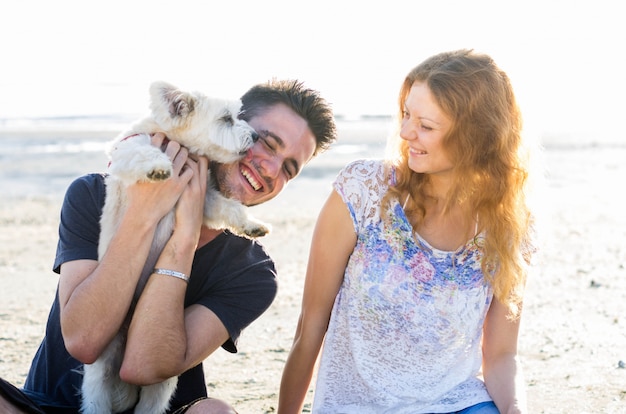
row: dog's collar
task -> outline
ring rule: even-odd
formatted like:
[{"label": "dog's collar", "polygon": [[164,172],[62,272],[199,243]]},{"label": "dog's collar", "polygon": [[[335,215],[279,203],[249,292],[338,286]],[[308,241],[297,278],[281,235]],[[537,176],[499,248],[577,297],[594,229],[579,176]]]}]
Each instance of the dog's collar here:
[{"label": "dog's collar", "polygon": [[124,141],[133,137],[141,135],[139,134],[133,134],[128,136],[127,136],[121,139],[120,142],[123,141]]},{"label": "dog's collar", "polygon": [[[165,149],[170,140],[166,137],[164,137],[161,147],[161,151],[165,151]],[[125,137],[120,140],[120,142],[138,136],[143,134],[137,133]]]},{"label": "dog's collar", "polygon": [[[136,136],[141,135],[139,134],[133,134],[128,136],[127,136],[119,140],[121,141],[118,142],[121,142]],[[111,163],[111,161],[109,161],[107,165],[107,168],[110,167]]]}]

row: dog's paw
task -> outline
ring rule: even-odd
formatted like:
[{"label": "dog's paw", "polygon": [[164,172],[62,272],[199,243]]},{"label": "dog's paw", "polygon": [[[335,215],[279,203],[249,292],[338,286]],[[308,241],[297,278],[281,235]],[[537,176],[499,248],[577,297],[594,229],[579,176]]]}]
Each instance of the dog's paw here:
[{"label": "dog's paw", "polygon": [[127,185],[137,182],[146,181],[160,181],[167,180],[173,173],[171,161],[166,154],[162,152],[160,148],[155,147],[150,144],[150,135],[142,133],[129,136],[113,143],[109,153],[111,160],[109,167],[110,174],[118,178]]},{"label": "dog's paw", "polygon": [[149,181],[163,181],[168,179],[171,175],[171,170],[167,169],[161,169],[157,168],[152,170],[150,170],[146,175]]},{"label": "dog's paw", "polygon": [[266,235],[270,232],[270,228],[266,225],[262,223],[249,223],[249,225],[241,229],[246,236],[253,238],[262,237]]}]

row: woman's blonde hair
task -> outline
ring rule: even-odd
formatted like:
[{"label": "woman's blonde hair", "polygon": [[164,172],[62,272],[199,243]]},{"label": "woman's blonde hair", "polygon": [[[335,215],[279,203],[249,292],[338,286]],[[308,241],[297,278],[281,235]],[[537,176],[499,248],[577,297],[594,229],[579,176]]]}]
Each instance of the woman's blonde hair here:
[{"label": "woman's blonde hair", "polygon": [[[481,229],[485,233],[482,268],[485,276],[492,284],[496,298],[509,307],[511,316],[519,315],[526,275],[526,266],[529,259],[529,243],[530,213],[526,202],[524,189],[528,174],[527,161],[521,154],[521,140],[522,118],[509,78],[488,55],[477,53],[471,50],[459,50],[435,55],[411,70],[403,82],[399,95],[399,120],[402,119],[405,102],[411,88],[415,82],[425,83],[438,105],[453,122],[443,141],[443,146],[453,163],[454,184],[445,201],[446,210],[458,203],[466,205],[472,221],[477,218]],[[411,202],[407,214],[416,226],[423,220],[425,212],[424,201],[427,197],[428,175],[412,172],[408,165],[408,143],[396,136],[395,155],[390,162],[396,169],[396,185],[391,187],[383,202],[384,210],[389,208],[391,199],[399,199],[401,193],[410,193]]]}]

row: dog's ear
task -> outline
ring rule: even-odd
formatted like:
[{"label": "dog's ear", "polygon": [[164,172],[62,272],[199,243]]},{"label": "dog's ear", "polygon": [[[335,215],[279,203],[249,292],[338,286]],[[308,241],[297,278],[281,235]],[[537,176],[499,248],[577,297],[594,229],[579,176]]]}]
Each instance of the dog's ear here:
[{"label": "dog's ear", "polygon": [[180,90],[174,86],[162,81],[152,83],[150,90],[153,110],[157,107],[164,107],[168,109],[169,115],[173,118],[181,117],[185,118],[194,111],[196,105],[196,101],[193,95],[187,92]]}]

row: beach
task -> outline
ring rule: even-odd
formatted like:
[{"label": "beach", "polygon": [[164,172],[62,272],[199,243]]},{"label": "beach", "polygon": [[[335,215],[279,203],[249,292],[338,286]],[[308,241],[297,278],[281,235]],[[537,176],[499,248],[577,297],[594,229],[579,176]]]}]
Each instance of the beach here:
[{"label": "beach", "polygon": [[[601,141],[592,139],[573,141],[560,137],[551,137],[543,142],[541,165],[545,170],[545,183],[537,204],[541,210],[537,221],[540,243],[527,288],[519,344],[519,357],[525,373],[530,413],[626,413],[626,201],[623,195],[623,183],[626,178],[626,140]],[[0,202],[0,376],[19,386],[23,384],[32,358],[43,336],[48,312],[55,293],[58,276],[51,271],[56,247],[59,209],[65,189],[72,179],[82,174],[106,169],[104,143],[115,135],[114,130],[51,130],[0,129],[0,174],[3,196]],[[272,413],[276,411],[281,373],[290,348],[299,312],[309,245],[317,214],[330,191],[333,178],[342,166],[353,159],[365,157],[382,157],[389,124],[376,119],[357,122],[339,122],[339,141],[332,149],[316,158],[285,190],[277,199],[252,209],[252,214],[272,224],[272,233],[260,240],[275,260],[279,278],[279,292],[271,308],[244,332],[239,343],[239,353],[232,354],[220,349],[208,358],[204,364],[209,396],[226,399],[242,414]],[[304,412],[309,412],[314,386],[312,382]]]}]

